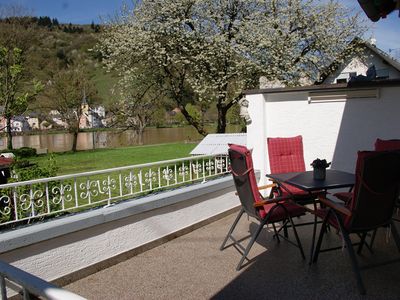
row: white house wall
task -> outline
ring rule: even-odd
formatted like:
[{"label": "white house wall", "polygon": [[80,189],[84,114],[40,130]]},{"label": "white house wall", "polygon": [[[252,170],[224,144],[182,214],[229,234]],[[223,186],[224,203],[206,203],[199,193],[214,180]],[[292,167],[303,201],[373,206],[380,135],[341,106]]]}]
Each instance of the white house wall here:
[{"label": "white house wall", "polygon": [[332,84],[336,83],[336,79],[341,78],[340,74],[343,73],[355,72],[359,75],[365,75],[368,68],[374,65],[377,71],[379,70],[386,69],[389,71],[389,79],[400,78],[400,72],[390,65],[386,63],[379,57],[370,50],[366,50],[360,55],[355,55],[347,61],[339,68],[325,79],[323,83],[326,84]]},{"label": "white house wall", "polygon": [[400,138],[400,124],[399,120],[400,104],[398,96],[400,92],[400,87],[380,88],[380,99],[351,99],[340,102],[308,103],[308,92],[294,93],[285,93],[246,95],[249,102],[249,112],[253,123],[247,129],[248,147],[253,148],[253,157],[255,168],[260,170],[264,174],[269,173],[268,155],[266,145],[266,137],[290,137],[298,135],[303,135],[304,157],[307,169],[311,169],[310,164],[316,158],[326,159],[332,162],[332,168],[353,172],[355,165],[358,150],[373,150],[375,138],[389,139]]},{"label": "white house wall", "polygon": [[261,175],[266,173],[267,164],[265,160],[266,158],[265,154],[266,154],[266,113],[265,107],[266,105],[266,99],[264,94],[257,94],[253,95],[247,95],[246,98],[249,102],[248,112],[251,118],[251,123],[247,127],[247,147],[252,150],[253,164],[254,162],[255,169],[262,171],[260,178],[261,183],[265,182],[264,181],[264,176]]}]

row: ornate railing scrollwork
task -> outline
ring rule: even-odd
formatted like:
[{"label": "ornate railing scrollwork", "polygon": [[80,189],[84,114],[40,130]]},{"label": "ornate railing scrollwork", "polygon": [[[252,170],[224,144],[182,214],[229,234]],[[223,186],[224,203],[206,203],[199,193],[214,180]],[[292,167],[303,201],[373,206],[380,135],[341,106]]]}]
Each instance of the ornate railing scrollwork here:
[{"label": "ornate railing scrollwork", "polygon": [[153,163],[102,170],[40,179],[23,182],[17,182],[0,185],[0,226],[16,222],[38,218],[57,213],[65,212],[77,209],[81,210],[85,207],[102,204],[107,205],[127,198],[157,190],[173,187],[195,181],[203,181],[214,176],[227,173],[227,161],[226,156],[199,156]]}]

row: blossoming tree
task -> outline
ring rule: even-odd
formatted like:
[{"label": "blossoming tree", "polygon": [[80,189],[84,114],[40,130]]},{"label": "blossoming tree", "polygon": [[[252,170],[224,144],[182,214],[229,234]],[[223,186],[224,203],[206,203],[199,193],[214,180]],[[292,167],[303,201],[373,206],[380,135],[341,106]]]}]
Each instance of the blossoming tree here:
[{"label": "blossoming tree", "polygon": [[227,112],[242,96],[242,90],[258,87],[259,76],[265,76],[269,81],[278,80],[286,85],[297,85],[306,78],[311,82],[318,78],[319,71],[325,69],[363,30],[357,15],[353,15],[336,1],[297,0],[182,0],[144,0],[135,2],[133,10],[124,10],[119,17],[114,19],[106,27],[100,46],[107,68],[118,70],[121,77],[142,78],[147,75],[148,80],[142,82],[141,91],[156,89],[174,100],[187,120],[192,125],[203,135],[207,133],[202,124],[186,110],[186,103],[206,101],[216,106],[218,113],[218,133],[225,133]]}]

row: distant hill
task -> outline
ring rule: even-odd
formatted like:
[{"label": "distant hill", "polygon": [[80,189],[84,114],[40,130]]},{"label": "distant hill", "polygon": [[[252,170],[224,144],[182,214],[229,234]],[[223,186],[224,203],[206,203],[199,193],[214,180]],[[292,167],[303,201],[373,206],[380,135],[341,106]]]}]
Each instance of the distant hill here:
[{"label": "distant hill", "polygon": [[[84,25],[74,24],[60,24],[57,19],[45,16],[43,17],[17,17],[4,19],[0,19],[0,46],[8,38],[15,38],[14,42],[24,51],[26,59],[24,65],[26,72],[26,81],[31,82],[33,78],[39,80],[44,84],[48,83],[55,72],[75,62],[84,63],[87,72],[98,92],[95,99],[89,99],[89,104],[101,104],[106,107],[110,104],[115,104],[116,102],[111,92],[118,80],[116,74],[106,72],[102,65],[101,58],[101,54],[95,50],[101,34],[103,27],[97,24]],[[155,122],[155,125],[164,125],[164,122],[170,122],[164,120],[165,113],[175,108],[176,103],[169,99],[165,99],[164,109],[160,113],[159,120]],[[41,94],[38,98],[36,102],[31,104],[30,111],[37,112],[42,104],[50,100]],[[207,121],[215,121],[217,118],[216,108],[212,106],[203,117]],[[174,122],[184,123],[183,117],[180,119],[174,117]],[[201,108],[196,108],[199,112]]]},{"label": "distant hill", "polygon": [[101,55],[94,50],[97,43],[102,27],[97,24],[86,25],[68,24],[60,24],[57,19],[45,16],[43,17],[24,17],[0,19],[0,45],[1,43],[1,37],[11,30],[10,28],[16,24],[18,31],[29,31],[29,41],[24,45],[26,56],[25,67],[27,71],[27,81],[35,78],[45,83],[49,81],[53,73],[71,63],[78,61],[85,64],[87,71],[95,84],[98,91],[98,95],[95,101],[106,105],[111,102],[111,89],[117,80],[112,74],[105,72],[101,64]]}]

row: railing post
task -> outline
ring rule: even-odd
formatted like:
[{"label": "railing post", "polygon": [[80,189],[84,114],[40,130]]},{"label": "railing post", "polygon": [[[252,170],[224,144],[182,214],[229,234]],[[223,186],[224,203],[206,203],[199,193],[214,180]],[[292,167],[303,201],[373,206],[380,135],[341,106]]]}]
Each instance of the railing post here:
[{"label": "railing post", "polygon": [[50,202],[49,191],[48,182],[46,182],[45,185],[45,195],[46,199],[47,211],[49,215],[51,212]]},{"label": "railing post", "polygon": [[23,299],[25,300],[29,300],[31,299],[29,291],[24,287],[23,288],[23,292],[22,290],[23,294]]},{"label": "railing post", "polygon": [[108,199],[107,204],[108,202],[107,206],[110,206],[111,204],[112,193],[111,190],[111,181],[110,176],[107,177],[108,193],[108,197],[109,195]]},{"label": "railing post", "polygon": [[202,183],[205,183],[206,181],[206,174],[205,165],[205,161],[203,157],[202,162],[202,167],[203,175],[203,179]]},{"label": "railing post", "polygon": [[7,299],[7,295],[6,288],[5,278],[2,276],[0,276],[0,285],[1,299],[4,300],[2,299]]}]

